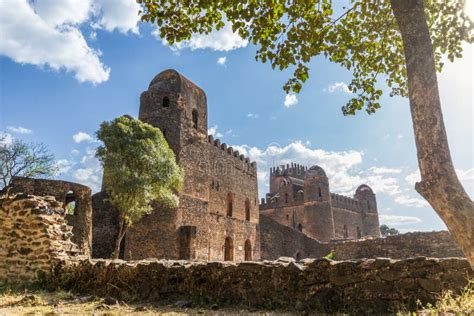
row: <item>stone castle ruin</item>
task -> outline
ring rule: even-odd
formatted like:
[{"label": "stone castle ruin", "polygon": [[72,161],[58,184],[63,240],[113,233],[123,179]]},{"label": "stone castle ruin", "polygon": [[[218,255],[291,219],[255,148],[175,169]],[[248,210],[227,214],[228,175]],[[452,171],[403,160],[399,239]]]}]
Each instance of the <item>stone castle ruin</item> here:
[{"label": "stone castle ruin", "polygon": [[297,229],[310,237],[322,241],[330,241],[336,239],[359,239],[363,237],[380,237],[379,223],[376,198],[371,188],[364,184],[358,187],[353,198],[343,196],[330,192],[329,182],[324,170],[318,166],[306,167],[293,163],[286,166],[270,168],[270,193],[266,193],[266,198],[261,200],[260,213],[271,218],[281,224]]},{"label": "stone castle ruin", "polygon": [[[191,300],[207,304],[236,304],[271,309],[336,311],[391,311],[403,306],[416,306],[418,298],[424,303],[434,302],[443,289],[460,291],[474,274],[466,259],[460,258],[462,254],[447,232],[416,233],[380,238],[377,204],[374,192],[366,185],[360,185],[352,199],[331,193],[327,176],[322,168],[315,166],[308,168],[294,164],[271,169],[270,191],[258,206],[257,173],[256,164],[232,148],[207,135],[207,105],[205,92],[176,71],[168,70],[157,75],[140,98],[139,119],[161,129],[185,174],[183,190],[179,194],[179,208],[166,208],[154,203],[152,212],[129,229],[121,245],[120,258],[129,261],[96,259],[110,257],[118,230],[118,213],[107,201],[107,188],[112,185],[104,177],[102,191],[91,196],[91,190],[86,186],[65,181],[13,177],[10,196],[0,196],[0,282],[28,282],[42,280],[50,287],[98,295],[113,295],[119,299],[168,300]],[[333,254],[339,262],[321,258],[329,253]]]},{"label": "stone castle ruin", "polygon": [[[159,74],[151,81],[147,90],[141,94],[139,119],[160,129],[174,152],[178,163],[185,170],[184,187],[179,194],[179,208],[169,209],[154,204],[154,211],[130,228],[122,245],[121,258],[130,259],[140,259],[153,257],[172,259],[222,260],[239,261],[260,259],[260,251],[257,226],[259,222],[256,165],[237,151],[207,134],[208,128],[207,99],[204,91],[182,75],[171,69]],[[109,257],[116,230],[113,226],[117,222],[104,212],[110,213],[110,207],[96,207],[94,211],[94,239],[101,251],[96,252],[97,257]],[[94,205],[107,205],[101,201],[106,192],[94,196]],[[107,179],[103,180],[105,192],[107,186]]]}]

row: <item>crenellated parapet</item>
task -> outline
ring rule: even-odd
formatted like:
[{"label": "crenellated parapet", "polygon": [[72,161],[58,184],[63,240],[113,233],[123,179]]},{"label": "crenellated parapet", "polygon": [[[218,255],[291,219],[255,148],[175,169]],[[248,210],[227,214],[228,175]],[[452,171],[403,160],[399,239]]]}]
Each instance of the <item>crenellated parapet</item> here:
[{"label": "crenellated parapet", "polygon": [[351,210],[355,212],[361,213],[362,212],[362,208],[363,202],[360,201],[354,198],[349,197],[342,195],[334,193],[331,193],[331,202],[333,207]]},{"label": "crenellated parapet", "polygon": [[308,167],[295,163],[289,163],[289,164],[277,166],[270,168],[270,177],[285,175],[285,176],[289,176],[301,179],[303,179],[308,169]]},{"label": "crenellated parapet", "polygon": [[[256,176],[257,168],[256,162],[254,161],[251,162],[249,158],[244,155],[239,153],[239,151],[234,149],[233,147],[229,146],[225,143],[221,143],[220,139],[214,139],[213,135],[208,135],[207,139],[209,146],[215,150],[218,150],[225,154],[225,159],[227,164],[229,158],[233,165],[242,165],[242,171],[252,174]],[[222,163],[220,162],[214,161],[216,165]]]}]

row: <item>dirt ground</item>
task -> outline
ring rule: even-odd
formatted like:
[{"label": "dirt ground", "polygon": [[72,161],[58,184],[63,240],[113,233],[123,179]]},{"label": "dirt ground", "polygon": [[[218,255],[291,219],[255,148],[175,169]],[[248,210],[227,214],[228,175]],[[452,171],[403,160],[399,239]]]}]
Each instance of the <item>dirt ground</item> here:
[{"label": "dirt ground", "polygon": [[291,315],[288,313],[283,313],[263,311],[255,311],[245,308],[239,309],[219,308],[217,305],[207,309],[192,307],[191,303],[186,301],[180,301],[167,305],[153,305],[152,303],[134,304],[129,305],[123,302],[119,302],[112,298],[99,298],[92,296],[78,296],[67,292],[55,291],[57,292],[35,291],[7,291],[0,294],[0,315],[111,315],[197,315],[201,314],[208,315],[221,315],[225,314],[242,315]]}]

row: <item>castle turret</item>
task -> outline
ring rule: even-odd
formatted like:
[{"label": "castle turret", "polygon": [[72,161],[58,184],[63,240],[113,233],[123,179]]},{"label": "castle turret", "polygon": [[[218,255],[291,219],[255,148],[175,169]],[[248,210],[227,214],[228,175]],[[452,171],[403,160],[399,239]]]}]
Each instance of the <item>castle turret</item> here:
[{"label": "castle turret", "polygon": [[354,198],[361,202],[362,214],[363,230],[362,232],[363,236],[369,236],[380,237],[380,230],[379,223],[377,206],[376,197],[371,188],[368,185],[364,184],[358,187],[354,196]]},{"label": "castle turret", "polygon": [[183,167],[186,174],[183,191],[203,199],[209,199],[208,163],[209,155],[207,143],[207,100],[204,91],[175,70],[166,70],[155,76],[150,83],[148,89],[141,94],[140,103],[139,119],[160,129],[176,156],[178,164]]},{"label": "castle turret", "polygon": [[306,171],[304,182],[304,230],[306,234],[321,241],[328,241],[334,238],[335,234],[334,223],[328,179],[323,169],[318,166],[313,166]]}]

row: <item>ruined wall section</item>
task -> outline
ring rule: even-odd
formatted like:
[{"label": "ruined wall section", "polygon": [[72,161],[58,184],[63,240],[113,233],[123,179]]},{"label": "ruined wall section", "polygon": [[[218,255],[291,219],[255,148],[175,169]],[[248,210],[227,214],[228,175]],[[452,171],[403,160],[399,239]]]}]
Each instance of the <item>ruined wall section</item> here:
[{"label": "ruined wall section", "polygon": [[314,239],[307,236],[303,233],[284,225],[281,225],[272,218],[262,214],[261,213],[260,220],[261,259],[266,260],[274,260],[283,257],[291,257],[295,259],[312,258],[320,258],[326,255],[330,252],[330,245],[323,243],[321,243]]},{"label": "ruined wall section", "polygon": [[350,210],[336,207],[333,207],[333,211],[335,230],[335,239],[357,239],[363,237],[362,233],[363,229],[363,225],[362,216],[360,213]]},{"label": "ruined wall section", "polygon": [[92,213],[91,190],[89,187],[79,184],[71,182],[59,180],[40,179],[36,179],[20,177],[13,177],[12,182],[12,193],[23,193],[41,196],[54,196],[57,201],[62,203],[65,208],[67,200],[72,198],[75,201],[74,214],[68,214],[64,215],[67,223],[73,227],[73,234],[72,241],[78,245],[84,255],[90,256],[92,251]]},{"label": "ruined wall section", "polygon": [[71,241],[73,227],[68,224],[64,217],[64,211],[62,203],[57,201],[51,196],[42,197],[23,194],[18,194],[14,196],[0,198],[0,281],[13,283],[22,282],[31,282],[36,280],[44,274],[50,274],[57,265],[68,261],[81,253],[79,247]]},{"label": "ruined wall section", "polygon": [[160,302],[190,301],[198,305],[239,306],[272,310],[286,310],[292,314],[304,311],[311,313],[334,313],[365,314],[369,311],[375,315],[396,313],[402,307],[412,310],[418,307],[417,300],[424,305],[436,302],[444,289],[459,293],[468,283],[468,278],[474,277],[473,272],[466,259],[432,259],[420,258],[404,260],[377,259],[353,261],[306,260],[299,262],[287,259],[278,261],[234,263],[218,262],[194,262],[151,260],[132,262],[95,260],[91,261],[83,261],[76,265],[63,268],[58,275],[56,286],[63,289],[101,296],[111,296],[121,300],[142,300]]},{"label": "ruined wall section", "polygon": [[330,246],[337,260],[385,257],[390,258],[406,258],[423,256],[443,258],[446,257],[464,257],[462,252],[447,231],[440,231],[438,232],[416,232],[384,237],[385,238],[377,238],[362,240],[344,241],[332,243]]}]

